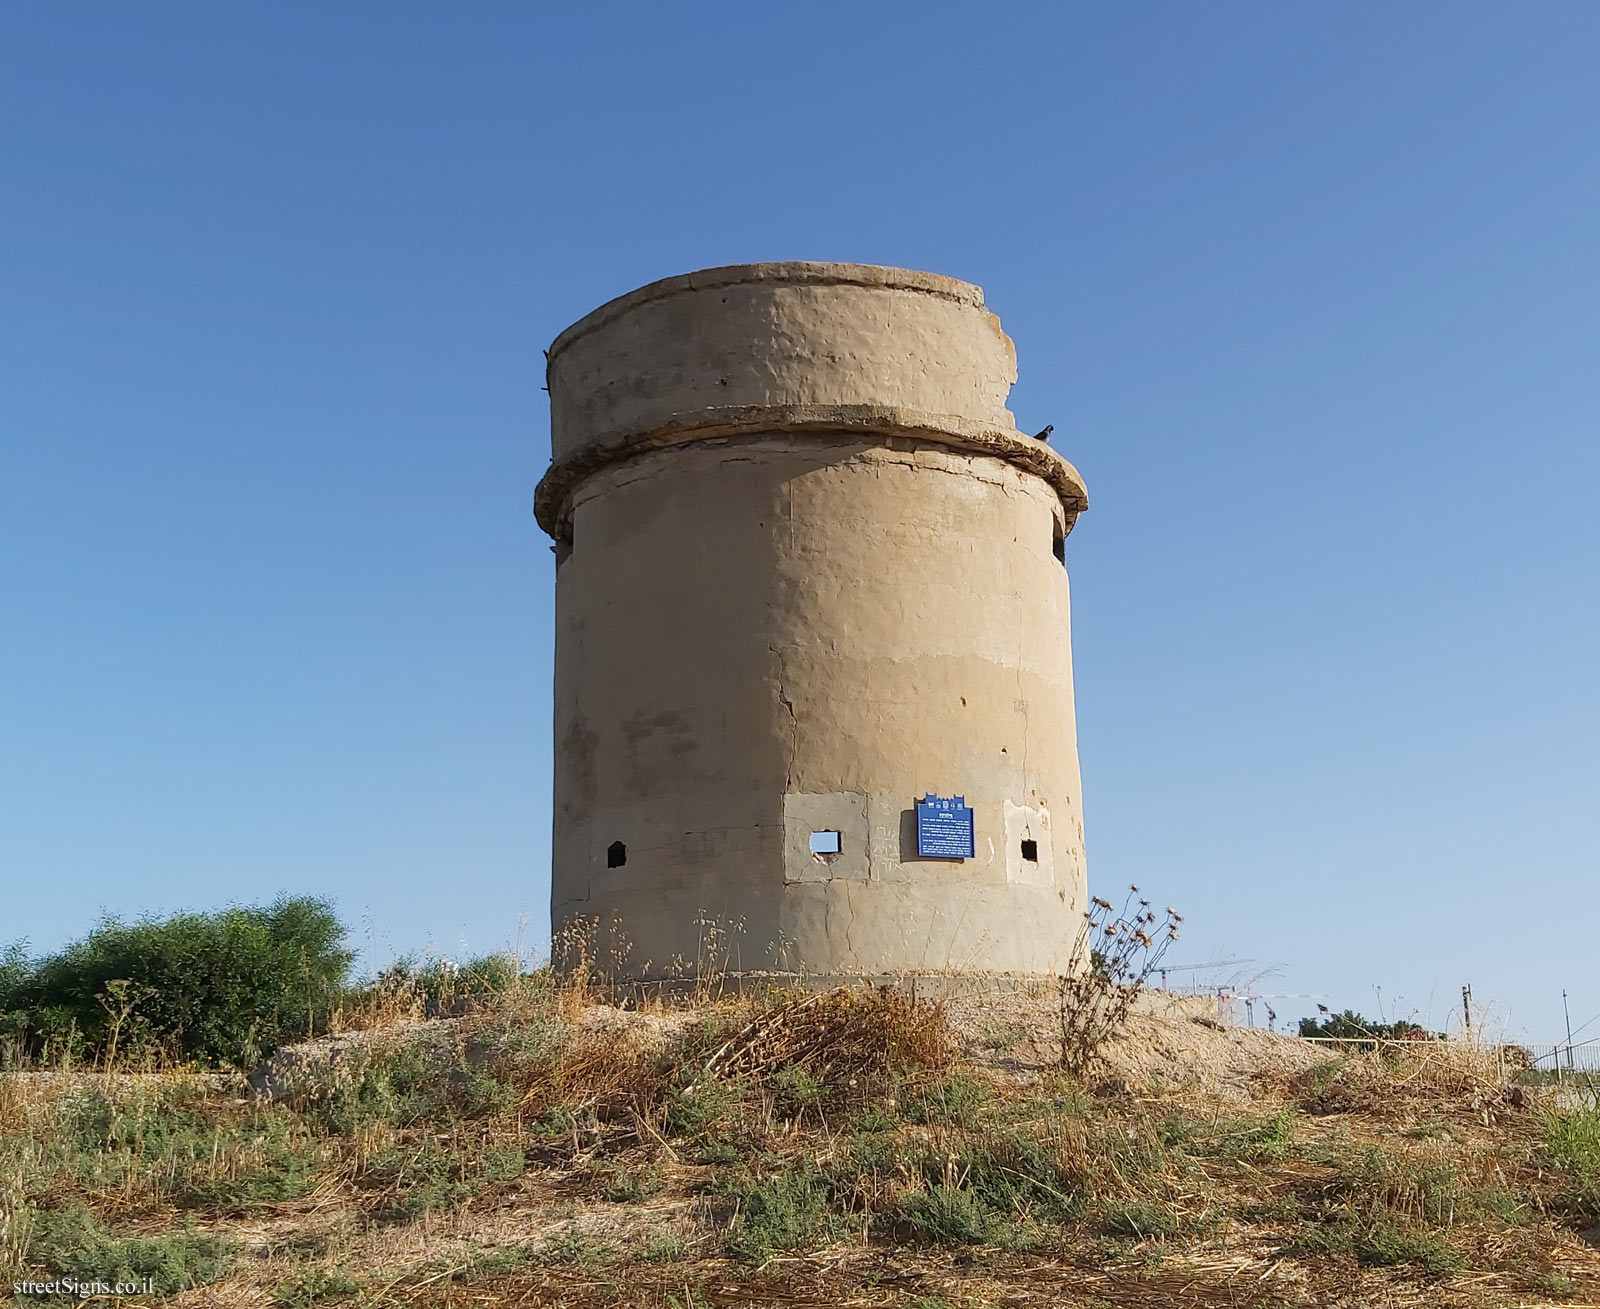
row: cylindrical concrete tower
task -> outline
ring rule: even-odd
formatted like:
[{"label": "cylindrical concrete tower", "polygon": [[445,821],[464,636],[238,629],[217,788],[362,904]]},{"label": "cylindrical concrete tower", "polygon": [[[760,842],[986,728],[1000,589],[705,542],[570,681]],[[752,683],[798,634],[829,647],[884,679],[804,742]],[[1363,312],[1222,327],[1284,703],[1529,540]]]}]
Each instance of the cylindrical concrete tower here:
[{"label": "cylindrical concrete tower", "polygon": [[[1078,473],[1044,441],[1017,432],[1005,400],[1016,375],[1014,349],[976,286],[926,273],[844,264],[772,263],[714,269],[656,282],[604,305],[559,335],[548,354],[553,456],[535,506],[557,549],[553,918],[556,930],[585,918],[627,942],[623,973],[657,979],[702,962],[707,920],[731,929],[735,970],[798,972],[813,980],[939,972],[1040,974],[1065,969],[1086,896],[1063,540],[1087,501]],[[970,810],[971,857],[961,848]]]}]

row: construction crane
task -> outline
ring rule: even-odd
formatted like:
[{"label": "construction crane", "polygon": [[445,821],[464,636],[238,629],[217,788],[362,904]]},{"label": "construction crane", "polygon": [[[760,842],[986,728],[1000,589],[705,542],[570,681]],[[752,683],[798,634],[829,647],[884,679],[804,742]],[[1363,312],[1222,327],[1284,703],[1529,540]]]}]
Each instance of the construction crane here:
[{"label": "construction crane", "polygon": [[1247,1012],[1247,1026],[1255,1028],[1254,1003],[1261,1000],[1266,1012],[1268,1029],[1273,1031],[1277,1015],[1272,1006],[1270,1001],[1286,999],[1304,999],[1323,1000],[1325,996],[1302,993],[1254,993],[1247,989],[1236,997],[1243,1001]]},{"label": "construction crane", "polygon": [[1252,964],[1257,962],[1253,959],[1241,959],[1231,958],[1209,963],[1166,965],[1158,967],[1161,979],[1161,989],[1167,989],[1167,973],[1203,971],[1232,966]]}]

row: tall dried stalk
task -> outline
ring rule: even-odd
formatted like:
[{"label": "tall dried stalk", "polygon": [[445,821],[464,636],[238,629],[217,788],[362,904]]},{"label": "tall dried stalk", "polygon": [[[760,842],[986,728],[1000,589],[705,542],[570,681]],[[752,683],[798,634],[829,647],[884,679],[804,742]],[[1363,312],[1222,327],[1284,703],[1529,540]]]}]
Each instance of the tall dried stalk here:
[{"label": "tall dried stalk", "polygon": [[1085,1077],[1101,1057],[1106,1044],[1121,1029],[1140,990],[1160,964],[1171,943],[1178,939],[1182,916],[1170,907],[1158,916],[1134,884],[1120,910],[1096,896],[1081,922],[1067,970],[1058,979],[1058,1012],[1061,1067],[1074,1076]]}]

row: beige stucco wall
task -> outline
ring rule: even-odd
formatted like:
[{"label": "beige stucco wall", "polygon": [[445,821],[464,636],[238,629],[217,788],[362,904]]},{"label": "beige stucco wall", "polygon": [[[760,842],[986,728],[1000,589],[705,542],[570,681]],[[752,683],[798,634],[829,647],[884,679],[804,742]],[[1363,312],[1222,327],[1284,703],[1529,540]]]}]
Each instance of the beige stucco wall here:
[{"label": "beige stucco wall", "polygon": [[[553,920],[621,924],[627,974],[659,977],[698,959],[708,917],[733,930],[734,966],[829,976],[944,971],[1041,973],[1063,968],[1084,904],[1083,836],[1074,720],[1067,575],[1055,552],[1085,500],[1076,472],[1048,446],[1017,433],[1003,402],[1015,373],[1013,349],[975,287],[926,274],[838,265],[762,265],[673,278],[604,306],[559,337],[549,358],[555,460],[539,491],[539,518],[558,539]],[[913,804],[926,792],[964,795],[976,814],[976,858],[958,863],[916,858]],[[823,860],[809,851],[813,831],[839,831],[841,852]],[[624,843],[627,864],[609,869],[607,848]]]}]

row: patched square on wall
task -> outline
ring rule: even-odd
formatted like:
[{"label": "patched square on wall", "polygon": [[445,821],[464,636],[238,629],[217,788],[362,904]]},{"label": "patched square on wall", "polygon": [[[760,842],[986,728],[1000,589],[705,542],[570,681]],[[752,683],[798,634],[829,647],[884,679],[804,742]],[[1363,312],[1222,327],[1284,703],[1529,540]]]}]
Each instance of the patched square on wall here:
[{"label": "patched square on wall", "polygon": [[860,792],[815,793],[793,793],[785,795],[783,809],[785,836],[785,882],[848,880],[867,881],[869,864],[869,834],[866,796]]},{"label": "patched square on wall", "polygon": [[1049,810],[1041,804],[1037,808],[1015,804],[1007,799],[1004,806],[1006,837],[1005,861],[1008,881],[1014,884],[1041,886],[1050,886],[1054,883],[1053,868],[1053,846],[1051,838]]}]

